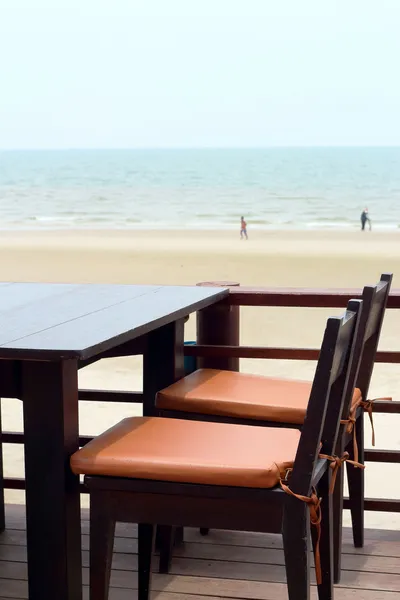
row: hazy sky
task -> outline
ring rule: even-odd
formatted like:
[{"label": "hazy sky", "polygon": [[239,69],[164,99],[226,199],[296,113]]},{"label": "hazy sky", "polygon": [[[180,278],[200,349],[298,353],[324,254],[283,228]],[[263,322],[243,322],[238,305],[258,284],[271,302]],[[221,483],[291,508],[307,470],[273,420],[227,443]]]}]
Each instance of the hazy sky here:
[{"label": "hazy sky", "polygon": [[400,0],[0,0],[0,148],[131,147],[321,145],[400,145]]}]

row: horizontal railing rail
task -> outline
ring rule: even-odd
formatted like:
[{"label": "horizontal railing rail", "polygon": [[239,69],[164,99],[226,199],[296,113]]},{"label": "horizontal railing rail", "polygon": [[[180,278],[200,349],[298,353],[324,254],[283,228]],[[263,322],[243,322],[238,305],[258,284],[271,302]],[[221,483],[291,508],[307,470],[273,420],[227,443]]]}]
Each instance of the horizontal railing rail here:
[{"label": "horizontal railing rail", "polygon": [[[230,288],[230,292],[228,297],[223,302],[227,303],[232,306],[284,307],[337,308],[345,307],[349,300],[355,298],[360,298],[363,290],[359,288],[327,289],[295,288],[278,288],[246,287],[236,286]],[[390,292],[388,300],[387,308],[392,309],[400,309],[400,289],[395,289]]]},{"label": "horizontal railing rail", "polygon": [[135,392],[115,390],[81,389],[83,390],[79,390],[79,400],[86,401],[108,402],[139,403],[143,403],[143,393],[139,392]]},{"label": "horizontal railing rail", "polygon": [[[271,359],[316,361],[319,357],[319,349],[280,347],[239,346],[205,345],[195,344],[197,345],[186,346],[184,352],[186,356],[195,357],[205,357],[209,358],[222,357],[230,357],[252,359]],[[400,363],[400,351],[381,351],[377,353],[376,362],[383,363]]]},{"label": "horizontal railing rail", "polygon": [[[245,307],[344,308],[349,300],[361,297],[362,289],[322,289],[300,288],[267,288],[231,286],[229,296],[219,304],[228,307]],[[319,349],[309,348],[241,346],[225,344],[199,344],[185,346],[184,351],[185,356],[200,359],[257,359],[317,361],[319,356]],[[88,401],[135,403],[143,403],[143,392],[112,390],[80,389],[79,400]],[[400,451],[393,450],[369,449],[365,452],[365,461],[370,462],[389,463],[400,464]],[[364,510],[390,512],[400,512],[400,499],[366,498]],[[400,401],[376,401],[373,410],[377,413],[400,414]],[[379,350],[375,362],[400,364],[400,351]],[[2,443],[24,444],[24,435],[20,432],[2,432]],[[26,487],[24,479],[6,477],[4,481],[4,488],[22,490]],[[391,291],[388,301],[387,309],[400,309],[400,288]],[[123,348],[121,355],[138,354],[142,349],[141,344],[134,344]],[[91,440],[91,436],[81,435],[78,441],[82,447]],[[348,499],[345,499],[344,506],[349,508]],[[84,494],[86,490],[82,484],[81,490]],[[117,356],[114,352],[109,356]]]}]

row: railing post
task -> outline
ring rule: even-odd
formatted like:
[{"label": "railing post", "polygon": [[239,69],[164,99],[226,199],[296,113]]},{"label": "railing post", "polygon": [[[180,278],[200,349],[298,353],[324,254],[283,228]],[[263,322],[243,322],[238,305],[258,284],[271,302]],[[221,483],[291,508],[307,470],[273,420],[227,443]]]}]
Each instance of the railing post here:
[{"label": "railing post", "polygon": [[[228,345],[238,346],[240,343],[240,306],[231,306],[225,302],[220,302],[198,312],[197,315],[197,343],[204,345]],[[197,364],[198,368],[211,368],[234,371],[239,371],[239,358],[234,357],[230,358],[216,358],[197,358]],[[201,282],[196,285],[207,287],[235,287],[241,285],[236,282]]]}]

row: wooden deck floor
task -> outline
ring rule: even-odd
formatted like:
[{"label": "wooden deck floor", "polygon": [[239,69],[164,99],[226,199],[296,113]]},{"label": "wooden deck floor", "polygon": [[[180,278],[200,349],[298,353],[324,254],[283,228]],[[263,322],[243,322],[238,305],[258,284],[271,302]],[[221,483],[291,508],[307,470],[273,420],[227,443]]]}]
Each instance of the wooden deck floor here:
[{"label": "wooden deck floor", "polygon": [[[154,596],[161,600],[213,600],[217,598],[241,599],[286,600],[287,596],[280,536],[234,532],[214,531],[204,538],[195,530],[185,530],[185,545],[176,550],[171,575],[155,575],[153,581]],[[335,598],[339,600],[396,600],[400,598],[400,531],[367,530],[365,548],[358,550],[353,549],[350,531],[345,529],[343,551],[343,571],[341,584],[337,586]],[[7,531],[0,535],[0,599],[27,599],[27,588],[25,519],[24,506],[7,506]],[[136,526],[118,524],[117,529],[110,596],[110,600],[135,600],[137,557]],[[84,598],[88,599],[88,512],[83,510],[83,526]],[[314,588],[312,596],[316,597]]]}]

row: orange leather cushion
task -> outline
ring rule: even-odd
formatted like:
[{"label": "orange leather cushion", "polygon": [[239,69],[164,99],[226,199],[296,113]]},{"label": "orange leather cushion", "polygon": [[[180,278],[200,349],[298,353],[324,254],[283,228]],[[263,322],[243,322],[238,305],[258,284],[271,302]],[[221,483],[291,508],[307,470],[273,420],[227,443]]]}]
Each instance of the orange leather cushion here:
[{"label": "orange leather cushion", "polygon": [[205,484],[260,488],[271,488],[278,484],[280,476],[285,476],[286,469],[293,466],[300,436],[300,431],[293,429],[258,427],[152,417],[134,417],[125,419],[89,443],[71,457],[71,467],[75,474],[98,475]]},{"label": "orange leather cushion", "polygon": [[178,381],[157,394],[156,403],[157,407],[162,409],[196,413],[243,418],[301,425],[304,421],[312,384],[310,382],[268,377],[228,371],[208,369],[200,369]]}]

